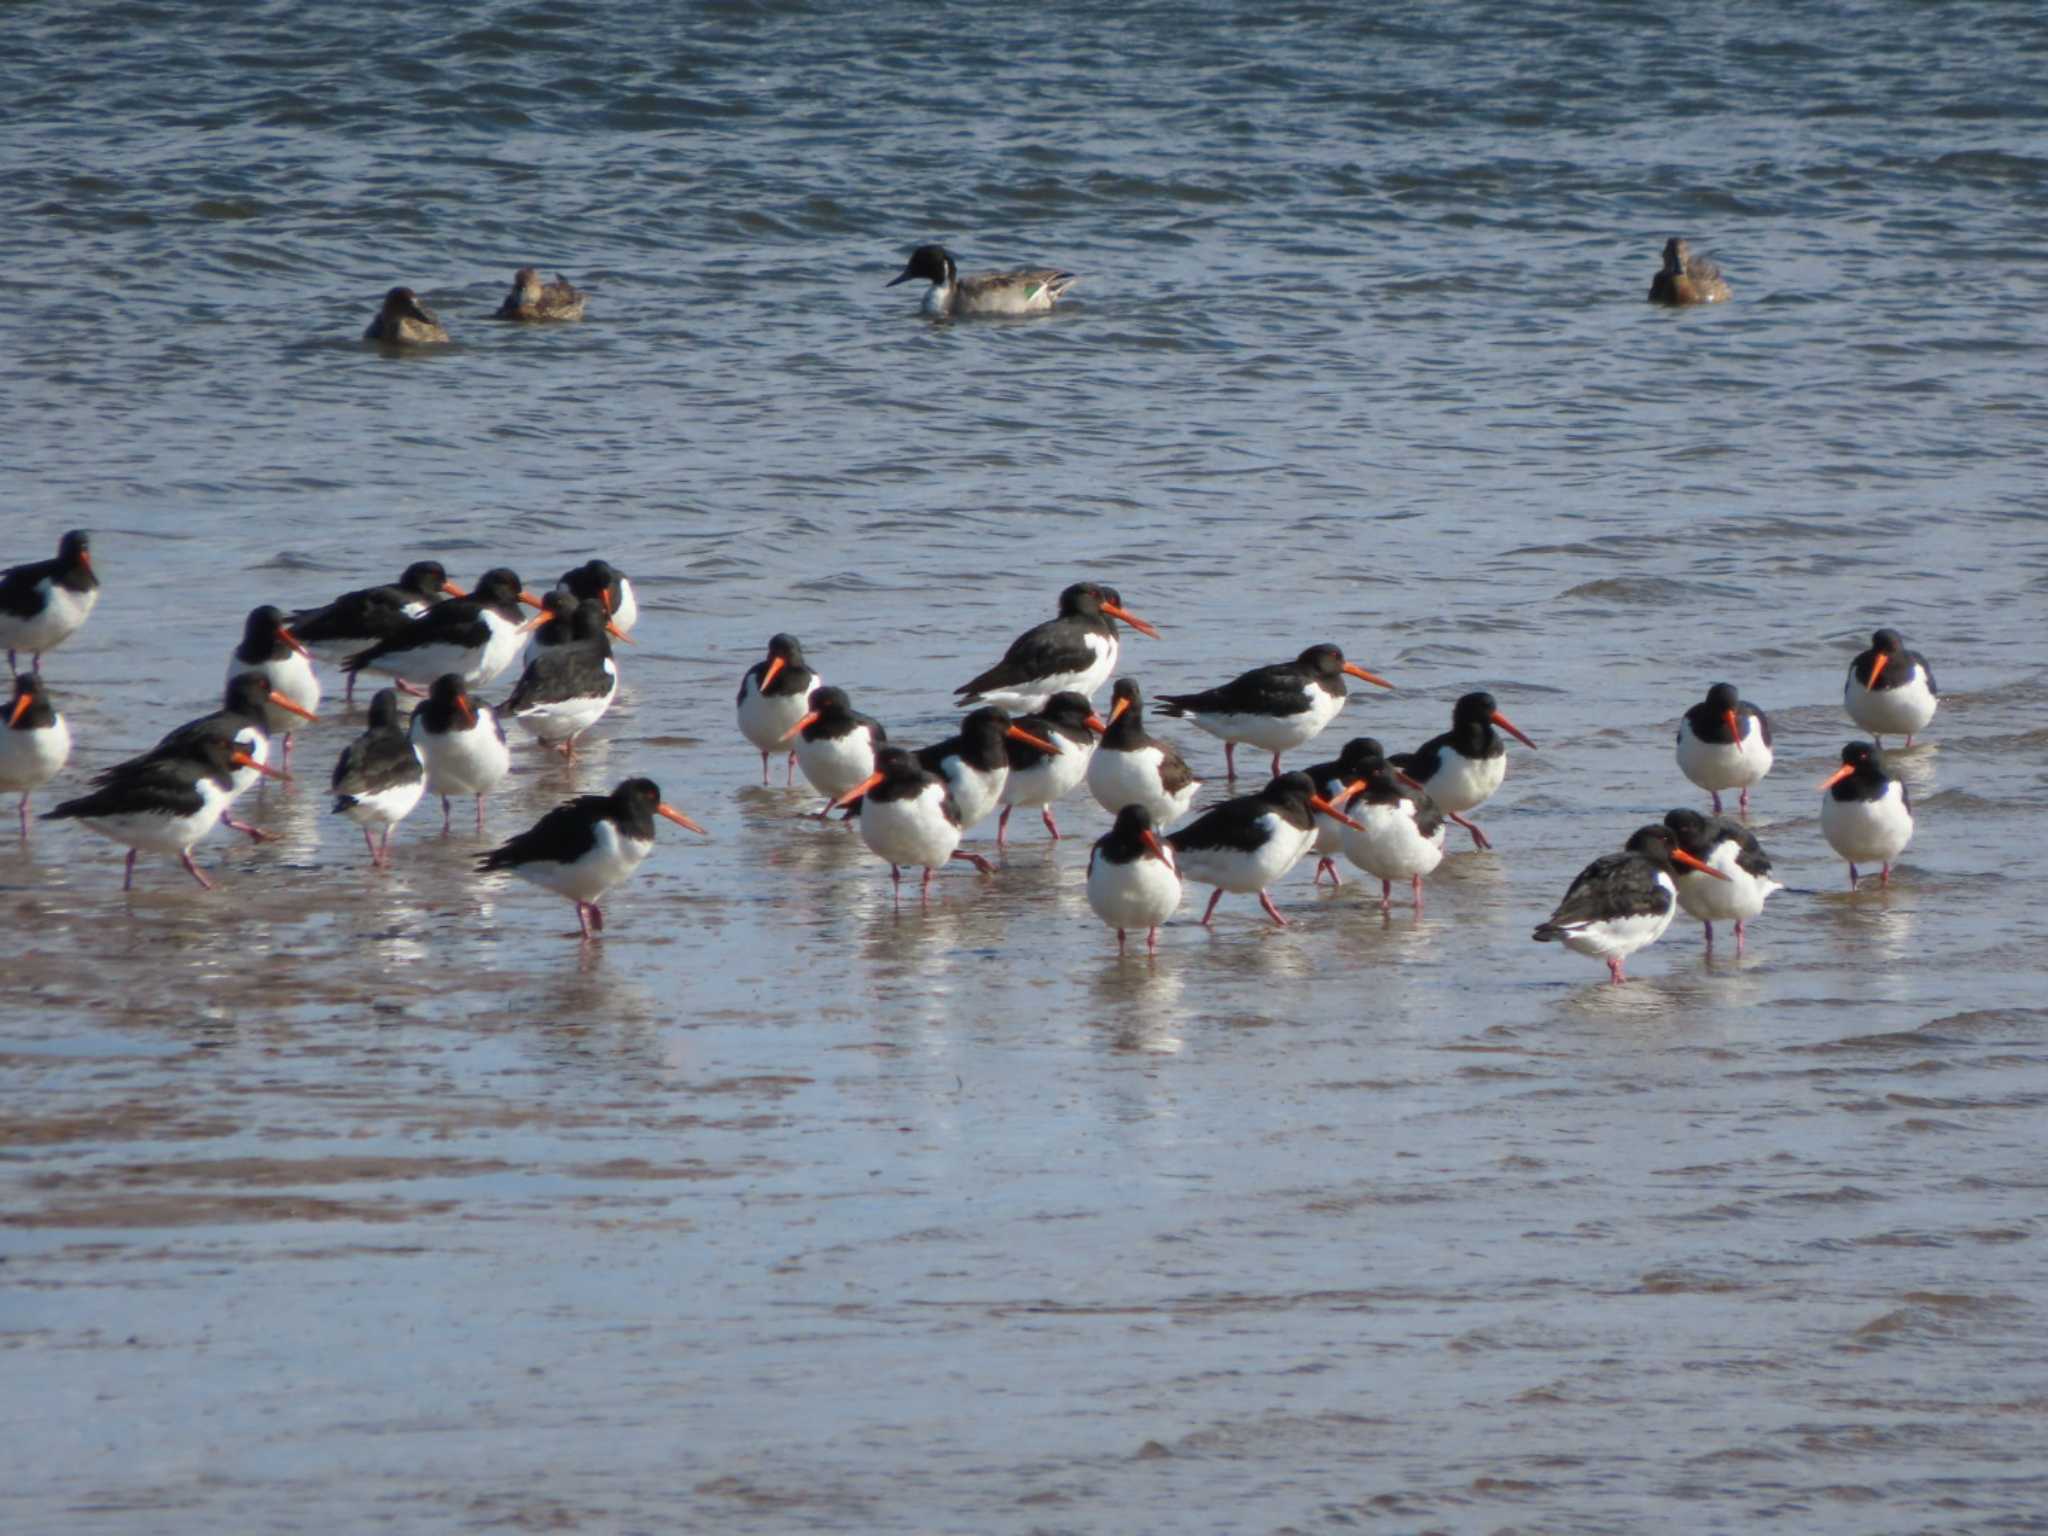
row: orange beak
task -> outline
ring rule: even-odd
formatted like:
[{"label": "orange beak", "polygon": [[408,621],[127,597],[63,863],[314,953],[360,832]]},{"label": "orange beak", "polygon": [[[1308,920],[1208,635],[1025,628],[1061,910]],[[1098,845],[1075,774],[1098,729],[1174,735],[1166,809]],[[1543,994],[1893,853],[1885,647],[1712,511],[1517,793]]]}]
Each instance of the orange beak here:
[{"label": "orange beak", "polygon": [[521,603],[539,610],[544,607],[542,599],[529,591],[522,589],[517,600]]},{"label": "orange beak", "polygon": [[1532,749],[1536,749],[1536,744],[1514,725],[1497,709],[1491,717],[1492,723],[1509,733],[1514,738]]},{"label": "orange beak", "polygon": [[460,712],[467,726],[474,727],[477,722],[477,717],[468,697],[458,692],[454,701],[455,708]]},{"label": "orange beak", "polygon": [[89,551],[81,551],[79,557],[79,562],[89,573],[93,568]]},{"label": "orange beak", "polygon": [[1844,764],[1833,773],[1822,781],[1818,787],[1823,791],[1829,790],[1836,784],[1851,776],[1856,771],[1852,765]]},{"label": "orange beak", "polygon": [[531,633],[550,621],[555,616],[544,610],[531,619],[520,625],[517,632],[523,634]]},{"label": "orange beak", "polygon": [[1349,782],[1345,787],[1341,802],[1346,807],[1364,793],[1367,786],[1365,780],[1360,779]]},{"label": "orange beak", "polygon": [[443,592],[446,597],[457,599],[466,598],[469,594],[452,581],[444,580]]},{"label": "orange beak", "polygon": [[863,797],[882,782],[883,776],[880,772],[875,772],[859,784],[841,794],[830,803],[826,810],[837,809]]},{"label": "orange beak", "polygon": [[1403,770],[1395,769],[1394,773],[1398,782],[1416,791],[1427,794],[1426,786]]},{"label": "orange beak", "polygon": [[1092,730],[1099,735],[1107,733],[1108,723],[1103,721],[1097,714],[1092,711],[1084,723]]},{"label": "orange beak", "polygon": [[775,656],[770,658],[760,684],[760,691],[764,693],[784,668],[786,664],[785,659],[779,656]]},{"label": "orange beak", "polygon": [[626,633],[618,628],[615,623],[607,619],[605,628],[610,637],[626,644],[637,644]]},{"label": "orange beak", "polygon": [[1005,733],[1007,738],[1032,746],[1049,755],[1060,755],[1062,749],[1055,743],[1025,731],[1020,727],[1013,725]]},{"label": "orange beak", "polygon": [[1683,849],[1674,849],[1672,855],[1674,862],[1724,881],[1729,878],[1725,873],[1712,867]]},{"label": "orange beak", "polygon": [[1114,702],[1109,720],[1112,726],[1126,712],[1131,708],[1130,700],[1126,697],[1119,697]]},{"label": "orange beak", "polygon": [[1362,825],[1346,815],[1326,798],[1318,794],[1310,797],[1309,803],[1313,809],[1355,830],[1364,831]]},{"label": "orange beak", "polygon": [[820,718],[819,712],[814,710],[806,713],[786,732],[779,739],[778,744],[791,741]]},{"label": "orange beak", "polygon": [[17,696],[7,722],[10,727],[14,726],[28,710],[33,700],[33,695],[27,692],[23,692]]},{"label": "orange beak", "polygon": [[1725,712],[1725,720],[1733,743],[1739,746],[1741,741],[1741,733],[1736,711],[1732,709]]},{"label": "orange beak", "polygon": [[310,657],[310,652],[285,626],[279,625],[276,636],[281,640],[293,651],[304,657]]},{"label": "orange beak", "polygon": [[281,771],[258,762],[245,751],[238,749],[230,754],[230,763],[237,768],[253,769],[264,776],[283,781],[289,781],[289,775]]},{"label": "orange beak", "polygon": [[1155,831],[1148,829],[1141,833],[1141,840],[1148,854],[1159,859],[1171,867],[1172,862]]},{"label": "orange beak", "polygon": [[1159,638],[1159,632],[1149,623],[1126,610],[1121,605],[1105,601],[1100,605],[1105,614],[1126,624],[1152,638]]},{"label": "orange beak", "polygon": [[1387,689],[1391,689],[1395,686],[1387,680],[1369,671],[1350,662],[1345,662],[1341,670],[1346,674]]},{"label": "orange beak", "polygon": [[656,814],[688,829],[708,837],[708,831],[681,811],[665,803],[656,806]]},{"label": "orange beak", "polygon": [[1866,688],[1875,688],[1881,675],[1889,660],[1889,653],[1879,652],[1874,659]]},{"label": "orange beak", "polygon": [[603,588],[598,595],[600,601],[608,618],[613,612],[612,600],[608,588]]},{"label": "orange beak", "polygon": [[317,715],[275,690],[270,690],[267,702],[271,705],[311,722],[317,723]]}]

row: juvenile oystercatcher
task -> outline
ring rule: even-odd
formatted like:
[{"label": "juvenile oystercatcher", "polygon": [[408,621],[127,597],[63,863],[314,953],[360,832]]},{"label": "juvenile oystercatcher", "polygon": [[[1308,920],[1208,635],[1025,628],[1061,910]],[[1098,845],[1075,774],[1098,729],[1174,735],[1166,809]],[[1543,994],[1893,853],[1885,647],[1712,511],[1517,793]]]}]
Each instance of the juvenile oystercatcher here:
[{"label": "juvenile oystercatcher", "polygon": [[597,900],[631,875],[653,848],[656,815],[708,837],[706,830],[679,810],[663,802],[658,785],[643,777],[624,780],[608,795],[583,795],[552,808],[532,827],[476,860],[479,872],[505,871],[575,902],[584,941],[601,933],[605,922]]},{"label": "juvenile oystercatcher", "polygon": [[955,690],[964,705],[993,704],[1016,714],[1037,713],[1056,692],[1075,691],[1091,699],[1114,671],[1121,646],[1115,620],[1121,620],[1150,637],[1159,637],[1155,627],[1126,610],[1114,591],[1091,581],[1072,584],[1059,595],[1057,617],[1027,630],[1011,643],[1002,660]]},{"label": "juvenile oystercatcher", "polygon": [[1087,784],[1096,801],[1113,816],[1132,803],[1146,807],[1157,826],[1166,827],[1188,811],[1201,787],[1176,745],[1146,732],[1142,692],[1133,678],[1121,677],[1114,683],[1108,726],[1088,763]]},{"label": "juvenile oystercatcher", "polygon": [[[745,738],[761,753],[763,786],[769,783],[769,759],[772,752],[782,746],[796,722],[809,711],[811,697],[822,685],[822,678],[808,666],[798,639],[780,632],[769,639],[766,657],[744,673],[736,701],[738,727]],[[792,783],[797,761],[795,751],[790,750],[785,783]]]},{"label": "juvenile oystercatcher", "polygon": [[1405,879],[1410,882],[1413,908],[1419,915],[1424,905],[1422,878],[1436,870],[1444,855],[1447,821],[1439,808],[1426,795],[1400,782],[1397,770],[1383,760],[1363,772],[1363,788],[1344,807],[1357,821],[1358,830],[1342,829],[1341,843],[1348,860],[1382,882],[1381,911],[1390,910],[1392,881]]},{"label": "juvenile oystercatcher", "polygon": [[[316,651],[354,650],[392,635],[441,599],[464,598],[467,594],[447,578],[445,569],[439,561],[423,560],[409,564],[394,583],[347,591],[325,605],[296,611],[286,619],[289,629],[304,645]],[[356,675],[350,672],[344,703],[352,704]]]},{"label": "juvenile oystercatcher", "polygon": [[196,740],[188,754],[136,758],[132,769],[86,795],[64,802],[40,817],[41,821],[75,819],[99,834],[129,847],[122,890],[131,890],[137,854],[142,851],[176,854],[202,888],[211,889],[213,884],[194,864],[189,850],[217,824],[232,796],[231,781],[235,768],[254,768],[265,776],[282,778],[278,771],[257,763],[247,752],[217,735]]},{"label": "juvenile oystercatcher", "polygon": [[624,574],[605,560],[594,558],[563,574],[557,584],[580,600],[597,602],[615,627],[613,633],[622,639],[637,625],[638,606],[632,583]]},{"label": "juvenile oystercatcher", "polygon": [[1121,808],[1111,829],[1093,844],[1087,869],[1086,896],[1093,912],[1117,934],[1120,955],[1125,950],[1127,929],[1145,928],[1148,953],[1156,952],[1157,927],[1178,909],[1184,889],[1173,856],[1156,830],[1153,816],[1144,805],[1133,803]]},{"label": "juvenile oystercatcher", "polygon": [[32,656],[31,670],[39,672],[41,655],[62,643],[82,626],[99,598],[99,583],[89,556],[90,535],[84,530],[73,530],[62,535],[55,559],[24,564],[0,571],[0,641],[7,649],[9,675],[17,671],[17,652],[26,651]]},{"label": "juvenile oystercatcher", "polygon": [[443,673],[456,673],[470,689],[493,680],[515,660],[524,646],[525,628],[519,605],[542,608],[541,599],[524,589],[516,573],[503,567],[490,570],[478,582],[471,596],[439,603],[389,636],[348,657],[343,666],[352,674],[368,669],[396,677],[401,690],[421,695]]},{"label": "juvenile oystercatcher", "polygon": [[1711,793],[1714,813],[1722,811],[1721,791],[1739,789],[1739,810],[1746,815],[1749,808],[1749,790],[1769,772],[1773,761],[1771,724],[1763,710],[1741,699],[1733,683],[1713,684],[1703,701],[1685,710],[1676,734],[1676,760],[1682,772],[1693,783]]},{"label": "juvenile oystercatcher", "polygon": [[1689,809],[1672,809],[1665,816],[1664,823],[1676,836],[1679,847],[1724,877],[1718,881],[1684,866],[1675,871],[1676,894],[1685,913],[1703,922],[1707,950],[1713,948],[1713,924],[1716,920],[1733,921],[1738,957],[1743,952],[1746,921],[1760,914],[1768,897],[1784,887],[1771,876],[1772,864],[1754,833],[1735,819],[1717,815],[1710,817]]},{"label": "juvenile oystercatcher", "polygon": [[891,866],[892,881],[900,899],[901,868],[906,865],[924,867],[919,896],[925,901],[936,868],[955,858],[967,861],[984,874],[994,874],[994,867],[986,858],[957,848],[965,825],[946,779],[922,765],[909,751],[899,747],[884,747],[877,755],[875,772],[834,800],[828,810],[858,801],[860,833],[867,847]]},{"label": "juvenile oystercatcher", "polygon": [[29,802],[32,792],[54,778],[68,760],[72,744],[70,732],[38,675],[32,672],[16,675],[14,691],[0,733],[0,792],[21,794],[18,809],[21,836],[26,840],[29,830]]},{"label": "juvenile oystercatcher", "polygon": [[93,782],[107,785],[132,772],[149,758],[193,758],[204,741],[217,738],[249,755],[252,766],[236,768],[231,777],[228,807],[223,807],[222,824],[249,837],[253,843],[267,842],[272,835],[231,815],[229,807],[259,782],[270,757],[270,719],[274,712],[316,723],[318,717],[271,687],[268,675],[258,670],[233,676],[224,687],[222,708],[175,727],[147,751],[97,772]]},{"label": "juvenile oystercatcher", "polygon": [[608,618],[596,602],[578,602],[569,616],[570,634],[568,642],[535,653],[500,711],[530,732],[543,747],[562,751],[566,759],[574,760],[576,738],[593,726],[608,711],[619,689],[619,675],[607,633]]},{"label": "juvenile oystercatcher", "polygon": [[[290,629],[281,610],[267,604],[249,612],[241,641],[230,654],[226,672],[227,683],[247,673],[261,674],[269,685],[261,705],[267,730],[274,736],[282,735],[280,766],[289,773],[294,721],[314,719],[322,691],[307,648]],[[269,703],[270,695],[281,695],[292,707]]]},{"label": "juvenile oystercatcher", "polygon": [[1871,646],[1857,655],[1850,664],[1844,687],[1844,706],[1852,721],[1871,733],[1881,751],[1883,735],[1903,733],[1908,750],[1915,736],[1929,725],[1940,702],[1933,673],[1922,654],[1906,649],[1902,638],[1896,630],[1885,628],[1873,632]]},{"label": "juvenile oystercatcher", "polygon": [[1507,766],[1506,747],[1495,729],[1496,725],[1533,750],[1536,745],[1500,712],[1491,693],[1473,692],[1462,696],[1454,705],[1451,730],[1433,738],[1412,753],[1391,755],[1388,761],[1422,788],[1450,820],[1467,830],[1477,848],[1490,849],[1492,845],[1480,828],[1459,814],[1484,804],[1503,784]]},{"label": "juvenile oystercatcher", "polygon": [[[1096,746],[1096,734],[1107,729],[1085,696],[1073,691],[1055,694],[1041,712],[1015,721],[1016,733],[1008,742],[1009,773],[998,798],[1003,807],[998,826],[997,846],[1003,847],[1010,813],[1018,806],[1038,806],[1051,838],[1057,842],[1062,836],[1052,814],[1052,805],[1084,781]],[[1056,745],[1057,752],[1047,753],[1032,738]]]},{"label": "juvenile oystercatcher", "polygon": [[409,728],[410,739],[418,751],[425,770],[425,792],[441,796],[444,812],[443,835],[449,833],[452,816],[452,796],[475,795],[477,831],[484,830],[484,797],[503,781],[511,769],[507,737],[495,711],[469,693],[458,675],[450,673],[436,679],[426,700],[414,711]]},{"label": "juvenile oystercatcher", "polygon": [[[381,689],[370,700],[367,729],[343,750],[330,777],[335,798],[331,812],[344,815],[361,827],[374,867],[389,867],[390,843],[397,823],[413,810],[425,791],[425,772],[422,760],[401,723],[397,690]],[[381,827],[381,839],[374,834]]]},{"label": "juvenile oystercatcher", "polygon": [[1359,825],[1331,804],[1302,772],[1277,775],[1262,790],[1214,805],[1187,826],[1166,836],[1182,878],[1215,886],[1201,922],[1207,927],[1223,893],[1256,893],[1262,908],[1280,927],[1288,925],[1267,894],[1267,888],[1293,867],[1315,842],[1315,814],[1321,812],[1355,828]]},{"label": "juvenile oystercatcher", "polygon": [[1857,888],[1857,863],[1881,862],[1881,885],[1888,885],[1890,866],[1911,840],[1914,822],[1909,795],[1903,782],[1886,774],[1878,751],[1868,743],[1853,740],[1841,749],[1841,766],[1822,782],[1821,827],[1828,842],[1848,863],[1851,890]]},{"label": "juvenile oystercatcher", "polygon": [[1600,856],[1581,871],[1550,918],[1532,932],[1538,942],[1560,941],[1573,950],[1605,961],[1613,984],[1625,982],[1623,961],[1664,934],[1678,909],[1674,876],[1680,866],[1704,871],[1710,878],[1724,881],[1729,878],[1679,847],[1676,834],[1664,825],[1649,825],[1632,833],[1622,852]]},{"label": "juvenile oystercatcher", "polygon": [[1307,743],[1322,731],[1344,707],[1348,693],[1343,679],[1348,675],[1389,689],[1392,683],[1347,660],[1335,644],[1318,644],[1306,648],[1295,660],[1254,669],[1218,687],[1193,694],[1159,694],[1160,710],[1171,717],[1187,717],[1198,729],[1225,742],[1226,779],[1235,780],[1234,748],[1240,741],[1271,753],[1273,772],[1279,776],[1281,754]]},{"label": "juvenile oystercatcher", "polygon": [[798,765],[812,787],[832,801],[875,771],[877,753],[887,740],[886,728],[876,719],[853,709],[844,689],[824,685],[811,694],[808,708],[784,736],[783,741],[793,743]]}]

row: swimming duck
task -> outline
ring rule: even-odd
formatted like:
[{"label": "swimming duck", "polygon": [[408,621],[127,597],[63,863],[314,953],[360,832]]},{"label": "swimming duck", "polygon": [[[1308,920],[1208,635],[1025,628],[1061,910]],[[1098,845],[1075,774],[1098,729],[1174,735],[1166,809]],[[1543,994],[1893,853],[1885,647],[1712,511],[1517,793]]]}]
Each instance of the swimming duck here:
[{"label": "swimming duck", "polygon": [[1650,302],[1674,307],[1725,301],[1730,297],[1730,290],[1717,265],[1707,258],[1694,256],[1687,240],[1674,236],[1665,244],[1662,269],[1653,279],[1649,294]]},{"label": "swimming duck", "polygon": [[446,330],[431,313],[422,306],[412,290],[405,287],[395,287],[388,291],[378,314],[366,329],[363,339],[390,345],[447,343],[450,339]]},{"label": "swimming duck", "polygon": [[580,320],[583,316],[587,296],[576,289],[559,272],[554,282],[543,284],[536,268],[523,266],[516,274],[510,292],[492,318],[531,323]]},{"label": "swimming duck", "polygon": [[959,278],[955,261],[942,246],[931,244],[918,247],[911,254],[902,273],[886,287],[921,278],[931,285],[923,298],[923,312],[936,317],[998,315],[1013,316],[1046,313],[1076,280],[1075,275],[1053,268],[1031,268]]}]

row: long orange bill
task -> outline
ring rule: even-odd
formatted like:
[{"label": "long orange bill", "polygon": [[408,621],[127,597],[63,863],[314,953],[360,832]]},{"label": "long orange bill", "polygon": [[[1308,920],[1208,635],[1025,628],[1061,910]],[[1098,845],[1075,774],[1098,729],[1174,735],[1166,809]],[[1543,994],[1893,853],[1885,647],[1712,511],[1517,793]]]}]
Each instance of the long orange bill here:
[{"label": "long orange bill", "polygon": [[625,632],[618,628],[616,624],[607,618],[605,629],[612,638],[629,645],[636,644]]},{"label": "long orange bill", "polygon": [[269,693],[267,702],[272,706],[298,716],[308,721],[317,723],[318,718],[315,713],[273,689]]},{"label": "long orange bill", "polygon": [[856,786],[842,793],[828,804],[827,811],[837,809],[863,797],[882,782],[883,776],[880,772],[875,772]]},{"label": "long orange bill", "polygon": [[1171,866],[1172,862],[1155,830],[1147,829],[1140,834],[1142,842],[1148,854],[1161,860]]},{"label": "long orange bill", "polygon": [[659,803],[656,808],[656,814],[699,834],[709,836],[708,830],[679,810],[665,803]]},{"label": "long orange bill", "polygon": [[443,589],[442,590],[445,597],[456,599],[465,598],[470,594],[455,583],[444,579]]},{"label": "long orange bill", "polygon": [[519,595],[518,602],[537,609],[543,608],[544,604],[541,598],[530,591],[522,590]]},{"label": "long orange bill", "polygon": [[1013,725],[1005,733],[1007,738],[1032,746],[1049,755],[1060,755],[1061,749],[1056,743],[1025,731],[1020,727]]},{"label": "long orange bill", "polygon": [[1107,733],[1108,723],[1104,721],[1092,710],[1084,723],[1092,730],[1099,735]]},{"label": "long orange bill", "polygon": [[1856,771],[1852,765],[1844,764],[1819,784],[1819,789],[1825,791],[1852,775]]},{"label": "long orange bill", "polygon": [[518,627],[517,634],[529,634],[551,621],[556,616],[544,609],[532,618],[526,621]]},{"label": "long orange bill", "polygon": [[279,625],[276,636],[281,640],[291,649],[303,657],[310,657],[310,652],[305,645],[294,636],[286,626]]},{"label": "long orange bill", "polygon": [[605,612],[608,617],[612,615],[614,611],[613,601],[608,587],[600,589],[598,596]]},{"label": "long orange bill", "polygon": [[1536,750],[1536,744],[1514,725],[1497,709],[1492,716],[1492,723],[1504,730],[1527,747]]},{"label": "long orange bill", "polygon": [[1353,829],[1363,831],[1362,825],[1345,814],[1326,798],[1320,794],[1311,796],[1309,803],[1313,809],[1334,819],[1340,823]]},{"label": "long orange bill", "polygon": [[1683,849],[1673,849],[1672,856],[1674,862],[1724,881],[1729,879],[1728,874],[1714,868]]},{"label": "long orange bill", "polygon": [[1119,697],[1114,701],[1109,721],[1113,726],[1119,718],[1132,707],[1128,697]]},{"label": "long orange bill", "polygon": [[1106,601],[1101,604],[1102,611],[1107,615],[1123,622],[1152,638],[1159,638],[1159,633],[1153,625],[1131,613],[1120,605]]},{"label": "long orange bill", "polygon": [[466,695],[458,693],[454,701],[455,708],[460,712],[467,726],[474,727],[477,722],[477,717],[469,699]]},{"label": "long orange bill", "polygon": [[10,727],[14,726],[28,710],[33,701],[33,695],[27,692],[22,692],[15,700],[8,721]]},{"label": "long orange bill", "polygon": [[79,558],[79,563],[88,571],[92,571],[93,568],[89,551],[80,551]]},{"label": "long orange bill", "polygon": [[794,740],[803,731],[816,722],[821,716],[814,709],[804,715],[786,732],[778,739],[778,744]]},{"label": "long orange bill", "polygon": [[1363,778],[1349,782],[1345,787],[1341,800],[1341,804],[1347,807],[1362,795],[1368,786]]},{"label": "long orange bill", "polygon": [[764,694],[786,665],[785,658],[778,656],[770,657],[760,683],[760,692]]},{"label": "long orange bill", "polygon": [[1725,712],[1725,720],[1732,742],[1739,746],[1741,741],[1741,733],[1736,711],[1732,709]]},{"label": "long orange bill", "polygon": [[1395,769],[1394,774],[1398,782],[1407,787],[1422,793],[1427,794],[1426,786],[1403,770]]},{"label": "long orange bill", "polygon": [[259,762],[246,752],[238,749],[230,754],[230,763],[237,768],[253,769],[263,776],[289,782],[290,776],[286,773]]},{"label": "long orange bill", "polygon": [[1889,653],[1879,652],[1873,661],[1869,678],[1866,684],[1866,688],[1876,688],[1878,680],[1889,660]]},{"label": "long orange bill", "polygon": [[1395,685],[1389,681],[1353,663],[1345,662],[1341,670],[1346,674],[1387,689],[1393,689]]}]

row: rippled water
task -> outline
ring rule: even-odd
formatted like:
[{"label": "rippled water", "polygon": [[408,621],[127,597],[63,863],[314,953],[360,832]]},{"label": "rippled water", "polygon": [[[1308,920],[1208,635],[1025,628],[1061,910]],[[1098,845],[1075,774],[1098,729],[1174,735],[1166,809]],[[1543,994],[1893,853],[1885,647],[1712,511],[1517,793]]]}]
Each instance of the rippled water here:
[{"label": "rippled water", "polygon": [[[248,606],[307,603],[435,553],[465,582],[501,559],[537,583],[597,552],[629,569],[646,606],[621,702],[574,773],[523,752],[492,829],[644,771],[716,836],[666,835],[587,953],[559,902],[468,878],[475,843],[416,819],[381,876],[319,794],[319,768],[357,726],[336,717],[303,742],[308,777],[260,806],[276,844],[207,843],[216,895],[160,864],[123,899],[115,848],[50,825],[0,875],[16,938],[0,1018],[9,1529],[386,1528],[1076,1530],[2041,1530],[2044,926],[2028,900],[2048,734],[2039,724],[2048,19],[1990,5],[1677,13],[1647,6],[1129,7],[485,7],[466,25],[376,5],[21,8],[5,49],[4,562],[44,556],[63,527],[92,527],[105,600],[47,671],[81,743],[72,780],[207,707]],[[1164,634],[1124,653],[1151,691],[1199,686],[1327,638],[1397,682],[1336,726],[1412,746],[1481,685],[1535,738],[1485,818],[1499,855],[1455,854],[1420,921],[1288,878],[1283,933],[1230,897],[1212,937],[1182,914],[1154,962],[1119,959],[1080,895],[1092,805],[899,916],[857,838],[803,821],[731,728],[732,688],[777,628],[909,741],[943,733],[947,695],[1083,572],[1109,578]],[[1611,991],[1593,964],[1527,939],[1578,866],[1691,793],[1668,754],[1675,715],[1723,675],[1775,713],[1781,749],[1757,822],[1787,880],[1739,963],[1683,921]],[[1895,885],[1852,895],[1818,833],[1816,783],[1845,737],[1840,672],[1877,622],[1906,629],[1947,690],[1927,747],[1898,759],[1922,818]],[[1048,320],[931,327],[889,277],[926,238],[981,266],[1057,260],[1082,282]],[[518,331],[482,319],[529,261],[591,291],[585,324]],[[394,359],[356,341],[384,288],[403,281],[443,315],[456,346]],[[1721,261],[1736,302],[1688,314],[1640,302],[1670,233]]]}]

